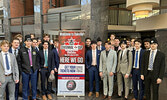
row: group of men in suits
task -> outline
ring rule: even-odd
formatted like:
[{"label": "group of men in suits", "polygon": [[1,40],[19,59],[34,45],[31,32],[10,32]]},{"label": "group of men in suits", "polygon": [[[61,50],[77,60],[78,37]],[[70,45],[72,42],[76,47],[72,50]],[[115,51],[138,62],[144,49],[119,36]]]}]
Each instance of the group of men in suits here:
[{"label": "group of men in suits", "polygon": [[[1,49],[0,58],[2,59],[0,62],[0,67],[1,71],[0,76],[0,100],[4,100],[5,96],[5,92],[6,94],[6,100],[18,100],[19,90],[19,81],[22,80],[22,99],[25,100],[29,100],[30,90],[32,95],[32,100],[36,100],[37,98],[37,89],[38,75],[40,72],[41,85],[41,89],[42,99],[45,100],[49,99],[49,100],[53,99],[51,95],[52,89],[52,82],[49,82],[48,79],[51,74],[55,74],[56,79],[59,66],[59,56],[58,49],[59,41],[57,40],[54,41],[54,44],[50,44],[49,39],[50,39],[48,34],[44,34],[43,40],[42,43],[38,43],[38,39],[34,38],[33,39],[30,35],[26,35],[24,43],[20,43],[20,39],[15,37],[12,41],[11,46],[7,40],[3,40],[0,45]],[[31,82],[31,88],[29,84],[29,83]],[[22,76],[22,79],[20,79],[20,76]],[[44,84],[47,83],[47,85]],[[44,87],[47,86],[47,88]],[[57,79],[56,82],[57,84]]]},{"label": "group of men in suits", "polygon": [[[104,93],[103,99],[107,98],[110,100],[113,94],[113,91],[114,77],[117,77],[118,89],[118,98],[122,98],[123,96],[124,100],[128,100],[130,85],[131,87],[131,79],[132,81],[133,90],[134,98],[131,100],[144,100],[142,99],[151,100],[158,100],[158,93],[159,85],[162,81],[164,73],[165,67],[165,56],[162,52],[157,49],[158,45],[158,42],[155,37],[150,39],[145,39],[144,42],[143,42],[139,39],[134,39],[130,42],[133,42],[133,45],[127,45],[127,41],[126,40],[122,40],[119,44],[116,49],[112,48],[114,47],[111,42],[106,41],[105,44],[105,49],[103,50],[98,48],[97,45],[96,41],[89,42],[89,46],[85,45],[90,48],[88,50],[87,48],[85,63],[87,69],[89,73],[89,92],[88,96],[92,96],[93,92],[93,87],[94,87],[93,83],[95,80],[96,90],[96,97],[99,97],[99,85],[100,77],[102,81],[103,79],[103,95]],[[144,45],[146,49],[142,49],[142,42]],[[122,93],[123,91],[125,91],[124,98]],[[113,41],[116,38],[112,36]],[[88,38],[86,38],[90,41],[92,39]],[[116,39],[117,42],[120,41]],[[115,72],[117,74],[114,76]],[[120,48],[119,50],[117,49]]]}]

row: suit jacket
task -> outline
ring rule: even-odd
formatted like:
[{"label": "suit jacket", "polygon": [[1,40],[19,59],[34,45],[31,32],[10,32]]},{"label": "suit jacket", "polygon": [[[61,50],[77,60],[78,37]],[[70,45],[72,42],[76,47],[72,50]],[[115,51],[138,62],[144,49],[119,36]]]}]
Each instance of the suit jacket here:
[{"label": "suit jacket", "polygon": [[[85,63],[88,70],[91,66],[92,62],[92,50],[88,50],[86,54],[86,59]],[[99,63],[100,55],[100,51],[96,49],[96,59],[97,67],[99,70]]]},{"label": "suit jacket", "polygon": [[[28,48],[24,47],[23,47],[20,49],[18,61],[20,63],[18,63],[20,71],[22,72],[22,71],[26,73],[30,73],[31,69],[30,64],[28,50]],[[38,52],[36,52],[36,49],[32,47],[31,51],[32,57],[32,65],[33,71],[37,71],[35,70],[39,69],[38,61],[37,56],[38,56]]]},{"label": "suit jacket", "polygon": [[55,48],[51,51],[53,51],[54,57],[55,68],[58,70],[59,66],[60,58],[59,60],[59,55],[56,48]]},{"label": "suit jacket", "polygon": [[[52,51],[50,50],[48,50],[48,67],[49,73],[52,69],[53,71],[55,66],[54,61],[54,55]],[[39,63],[40,68],[44,68],[45,61],[44,52],[45,51],[41,50],[40,49],[38,58],[39,60],[38,59]]]},{"label": "suit jacket", "polygon": [[[127,58],[127,52],[129,51],[126,49],[123,56],[122,56],[122,60],[120,60],[120,56],[122,52],[120,52],[118,53],[118,64],[117,64],[117,72],[121,72],[122,74],[129,74],[130,76],[131,70],[132,70],[132,52],[130,50]],[[128,59],[127,59],[128,58]]]},{"label": "suit jacket", "polygon": [[[163,79],[164,74],[165,70],[165,54],[159,51],[158,50],[154,60],[153,67],[153,75],[154,79],[161,78],[159,79]],[[142,62],[141,67],[141,75],[147,76],[149,64],[150,52],[151,51],[146,51],[143,55],[142,60],[143,58]]]},{"label": "suit jacket", "polygon": [[[141,69],[142,57],[145,51],[146,50],[142,49],[140,50],[139,61],[139,69],[141,72]],[[133,57],[132,64],[132,69],[133,67],[135,63],[135,56],[136,50],[133,50],[132,53]],[[134,70],[132,70],[132,71],[133,71]]]},{"label": "suit jacket", "polygon": [[[12,76],[14,81],[19,80],[19,72],[17,62],[15,56],[13,54],[9,53],[11,63],[10,67],[11,66],[12,73],[13,75]],[[1,58],[0,63],[0,72],[1,70],[0,75],[0,82],[3,83],[5,82],[5,75],[4,64],[3,60],[2,53],[0,53],[0,60]]]},{"label": "suit jacket", "polygon": [[111,49],[110,50],[108,54],[108,57],[106,57],[106,50],[103,50],[101,53],[100,59],[100,63],[99,72],[107,73],[105,71],[106,67],[109,74],[111,72],[115,73],[115,71],[117,63],[117,56],[116,51],[115,51]]},{"label": "suit jacket", "polygon": [[[103,46],[101,46],[101,50],[100,51],[106,50],[105,49],[105,47]],[[98,47],[97,48],[98,50]]]}]

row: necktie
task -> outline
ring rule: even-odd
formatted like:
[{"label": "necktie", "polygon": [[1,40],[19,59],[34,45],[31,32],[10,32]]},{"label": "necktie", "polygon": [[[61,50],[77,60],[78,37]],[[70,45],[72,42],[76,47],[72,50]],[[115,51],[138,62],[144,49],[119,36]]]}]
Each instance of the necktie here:
[{"label": "necktie", "polygon": [[28,49],[29,56],[30,66],[32,66],[32,57],[30,49]]},{"label": "necktie", "polygon": [[7,53],[5,54],[6,66],[7,70],[9,70],[10,69],[9,64]]},{"label": "necktie", "polygon": [[122,60],[123,52],[124,51],[121,52],[120,61]]},{"label": "necktie", "polygon": [[149,63],[149,67],[152,71],[153,69],[153,63],[154,51],[152,51],[151,57]]},{"label": "necktie", "polygon": [[47,59],[47,54],[45,49],[45,66],[48,66]]},{"label": "necktie", "polygon": [[136,51],[136,55],[135,62],[135,68],[137,68],[138,56],[138,51]]},{"label": "necktie", "polygon": [[14,55],[17,56],[16,54],[16,50],[14,50]]}]

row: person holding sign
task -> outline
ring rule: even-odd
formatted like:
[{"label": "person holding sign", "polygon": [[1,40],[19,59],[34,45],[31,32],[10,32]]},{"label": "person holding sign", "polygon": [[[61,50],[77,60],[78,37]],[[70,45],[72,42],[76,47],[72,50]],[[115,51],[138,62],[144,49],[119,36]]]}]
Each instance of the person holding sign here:
[{"label": "person holding sign", "polygon": [[92,49],[87,51],[86,55],[86,59],[85,64],[86,62],[86,68],[88,69],[89,75],[89,89],[90,91],[88,95],[89,97],[92,96],[93,92],[93,86],[94,88],[93,83],[94,79],[95,80],[96,86],[96,97],[99,97],[99,64],[100,52],[101,51],[97,50],[96,46],[97,47],[96,41],[92,41],[91,43],[91,47]]},{"label": "person holding sign", "polygon": [[[113,84],[114,75],[117,63],[117,56],[116,51],[112,50],[111,47],[111,43],[107,41],[105,43],[105,47],[106,49],[101,52],[100,61],[99,72],[101,73],[99,73],[101,78],[103,81],[103,91],[104,95],[103,99],[107,98],[107,94],[108,95],[108,99],[110,100],[113,92],[113,86],[114,82]],[[108,87],[109,85],[109,89]]]}]

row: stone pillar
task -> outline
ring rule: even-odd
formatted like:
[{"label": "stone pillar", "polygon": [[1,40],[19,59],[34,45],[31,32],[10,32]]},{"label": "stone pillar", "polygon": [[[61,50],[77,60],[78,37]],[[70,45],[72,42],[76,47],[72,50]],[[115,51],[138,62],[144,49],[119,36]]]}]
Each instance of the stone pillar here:
[{"label": "stone pillar", "polygon": [[34,0],[34,21],[35,19],[34,28],[35,34],[37,37],[41,37],[43,29],[42,31],[42,15],[41,17],[42,11],[42,6],[41,8],[42,3],[41,0]]},{"label": "stone pillar", "polygon": [[11,37],[10,28],[10,20],[9,22],[10,14],[10,0],[4,0],[3,3],[4,8],[3,6],[4,21],[4,27],[3,25],[5,35],[5,39],[8,39],[6,40],[11,41]]},{"label": "stone pillar", "polygon": [[108,25],[108,14],[109,0],[81,0],[81,12],[82,10],[81,15],[82,15],[81,18],[82,20],[81,25],[81,29],[86,31],[86,37],[90,37],[95,40],[99,37],[104,41],[108,40],[107,39],[108,33],[107,35]]},{"label": "stone pillar", "polygon": [[[158,40],[158,45],[159,43],[158,49],[165,54],[166,60],[165,58],[166,61],[164,62],[167,62],[167,51],[166,53],[167,49],[167,33],[166,35],[167,31],[167,30],[162,30],[164,31],[157,31],[155,34],[156,39]],[[165,72],[167,76],[167,63],[166,65],[165,69],[166,67]]]}]

